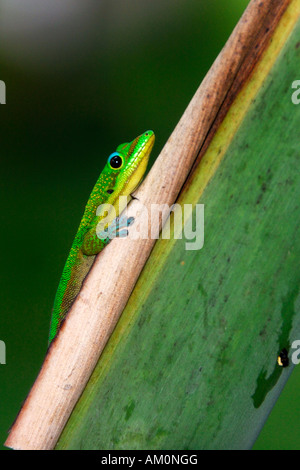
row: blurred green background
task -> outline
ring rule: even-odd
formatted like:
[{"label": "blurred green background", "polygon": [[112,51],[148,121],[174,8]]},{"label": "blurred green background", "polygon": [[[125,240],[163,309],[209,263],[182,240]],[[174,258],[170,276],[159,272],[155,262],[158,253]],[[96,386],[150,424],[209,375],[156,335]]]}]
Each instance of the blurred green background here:
[{"label": "blurred green background", "polygon": [[[46,350],[51,308],[62,269],[87,199],[108,155],[122,142],[130,140],[150,127],[155,131],[157,139],[151,162],[155,159],[201,81],[226,41],[248,3],[244,0],[156,0],[152,1],[106,0],[26,0],[1,0],[0,56],[0,79],[6,82],[8,104],[1,106],[1,235],[2,249],[0,339],[6,343],[7,365],[0,365],[0,443],[5,441],[7,433],[41,366]],[[296,367],[285,389],[270,416],[255,445],[255,449],[300,449],[298,391],[300,384],[300,368]]]}]

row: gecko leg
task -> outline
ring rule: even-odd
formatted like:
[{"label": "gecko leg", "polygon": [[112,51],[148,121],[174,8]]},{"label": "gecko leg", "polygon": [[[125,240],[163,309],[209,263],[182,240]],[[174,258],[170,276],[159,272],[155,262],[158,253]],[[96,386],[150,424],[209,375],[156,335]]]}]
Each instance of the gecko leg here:
[{"label": "gecko leg", "polygon": [[114,219],[112,223],[104,230],[96,233],[96,230],[93,228],[86,233],[82,246],[82,250],[83,254],[88,255],[93,255],[97,254],[114,238],[125,238],[128,234],[127,228],[134,222],[134,218],[132,217],[121,216]]}]

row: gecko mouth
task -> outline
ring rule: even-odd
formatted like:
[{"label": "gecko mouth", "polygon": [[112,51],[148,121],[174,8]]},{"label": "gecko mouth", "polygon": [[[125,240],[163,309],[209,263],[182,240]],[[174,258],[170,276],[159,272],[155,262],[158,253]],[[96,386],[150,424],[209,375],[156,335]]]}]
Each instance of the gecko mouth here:
[{"label": "gecko mouth", "polygon": [[[146,141],[142,147],[140,149],[135,158],[135,160],[139,157],[141,153],[151,152],[153,145],[154,145],[155,137],[154,132],[153,134],[152,130],[150,136]],[[142,136],[148,136],[150,132],[150,131],[147,131],[147,132],[137,137],[133,140],[129,149],[128,154],[129,159]]]},{"label": "gecko mouth", "polygon": [[130,180],[131,180],[130,189],[130,194],[137,189],[141,182],[144,174],[146,170],[148,163],[150,154],[154,144],[155,139],[154,134],[145,142],[136,156],[132,165],[132,170]]}]

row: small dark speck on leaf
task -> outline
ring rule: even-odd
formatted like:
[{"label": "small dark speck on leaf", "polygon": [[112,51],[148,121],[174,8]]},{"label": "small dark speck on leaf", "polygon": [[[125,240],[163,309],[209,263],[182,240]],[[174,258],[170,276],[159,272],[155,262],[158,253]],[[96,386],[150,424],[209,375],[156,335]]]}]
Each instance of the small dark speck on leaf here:
[{"label": "small dark speck on leaf", "polygon": [[266,333],[266,324],[261,330],[259,333],[259,336],[264,337],[265,337]]},{"label": "small dark speck on leaf", "polygon": [[263,196],[263,193],[265,193],[267,189],[267,186],[265,182],[263,182],[261,186],[261,193],[259,195],[257,199],[256,204],[260,204],[261,201]]}]

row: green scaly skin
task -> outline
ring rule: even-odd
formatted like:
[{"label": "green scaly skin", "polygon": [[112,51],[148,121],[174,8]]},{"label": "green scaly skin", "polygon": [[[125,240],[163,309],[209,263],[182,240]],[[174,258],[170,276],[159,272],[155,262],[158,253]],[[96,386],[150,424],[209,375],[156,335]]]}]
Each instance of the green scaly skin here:
[{"label": "green scaly skin", "polygon": [[88,201],[81,221],[70,251],[63,271],[56,295],[52,312],[49,339],[49,345],[56,335],[61,325],[80,290],[83,282],[91,267],[97,254],[108,244],[109,238],[101,239],[97,236],[96,229],[100,221],[105,218],[106,227],[113,223],[113,218],[109,218],[104,210],[96,214],[97,208],[103,204],[109,204],[114,207],[116,216],[120,214],[124,208],[119,206],[119,196],[126,196],[128,203],[131,198],[131,194],[141,182],[146,169],[155,138],[153,131],[149,130],[129,143],[120,144],[114,153],[110,155],[104,168],[97,181]]}]

